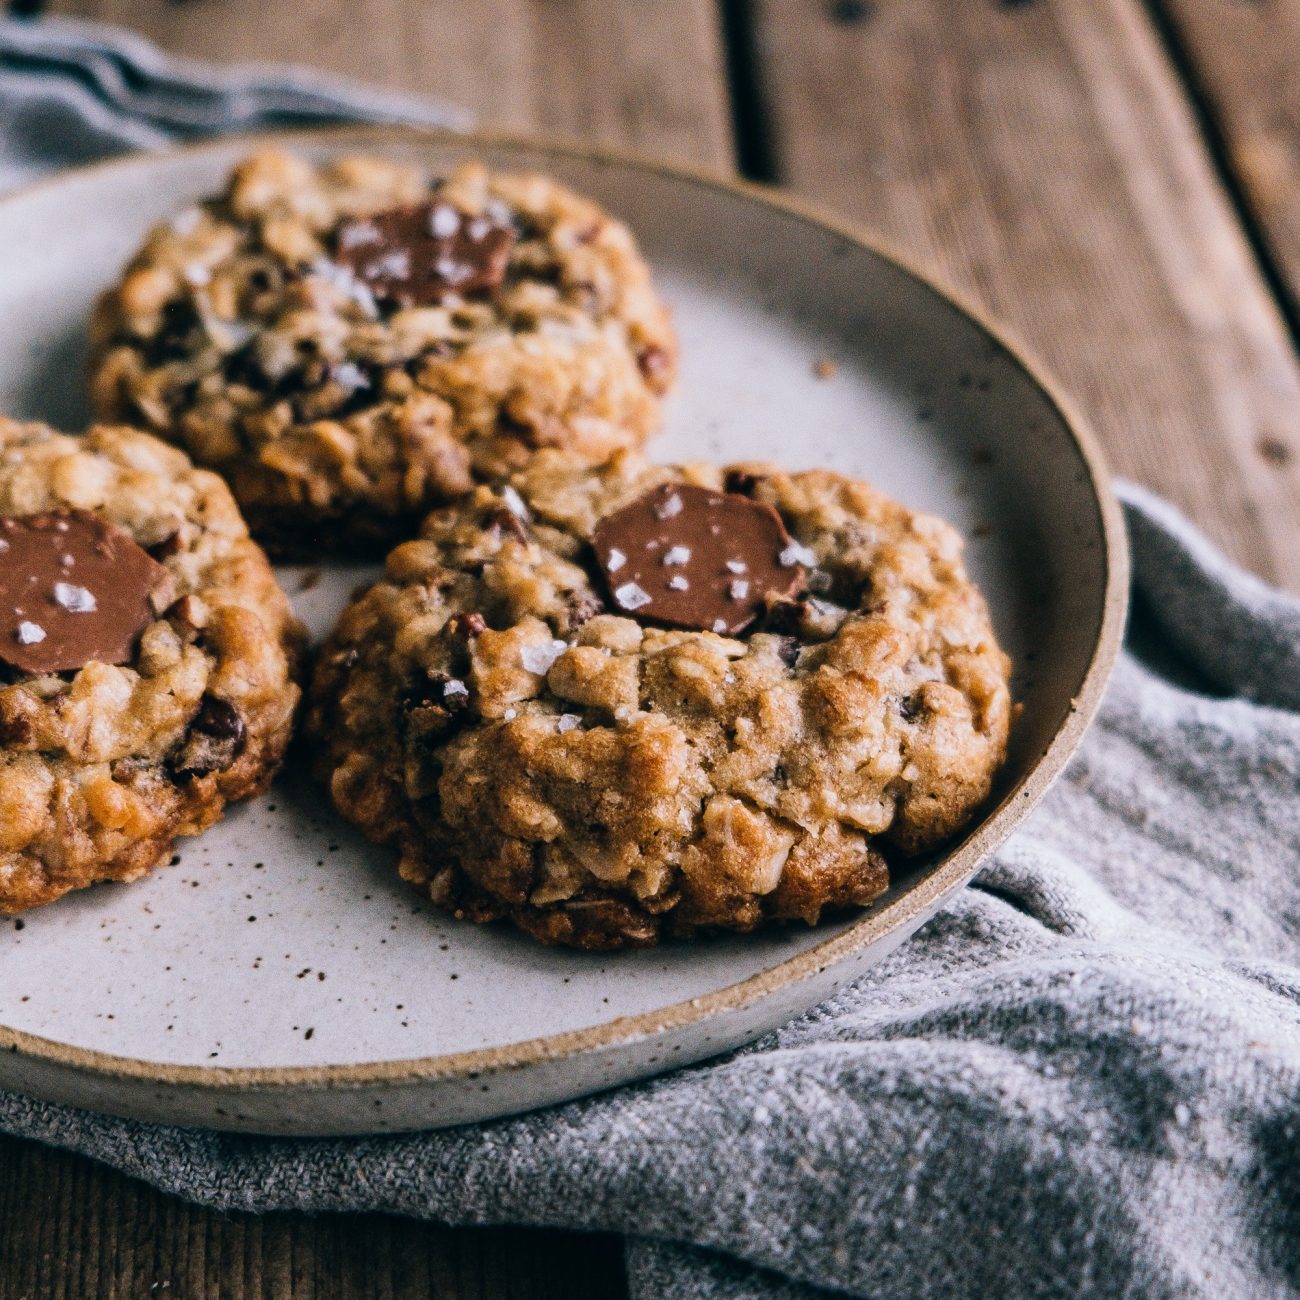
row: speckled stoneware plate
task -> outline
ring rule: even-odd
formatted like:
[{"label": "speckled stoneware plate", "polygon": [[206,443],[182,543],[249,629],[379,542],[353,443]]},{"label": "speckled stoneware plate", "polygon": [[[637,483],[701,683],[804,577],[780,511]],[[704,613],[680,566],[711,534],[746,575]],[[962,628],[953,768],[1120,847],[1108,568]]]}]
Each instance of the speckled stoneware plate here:
[{"label": "speckled stoneware plate", "polygon": [[[632,224],[676,313],[683,344],[683,374],[654,453],[663,459],[769,457],[798,468],[822,464],[865,476],[909,504],[939,512],[964,530],[1000,636],[1016,661],[1015,695],[1024,704],[1007,766],[988,811],[949,853],[901,872],[882,903],[816,930],[794,928],[607,957],[544,949],[506,928],[475,928],[435,913],[398,880],[389,853],[367,845],[332,814],[321,793],[297,771],[200,838],[181,842],[175,864],[131,886],[101,886],[0,926],[0,1086],[142,1119],[276,1133],[358,1133],[447,1125],[532,1108],[653,1073],[736,1046],[820,1000],[906,939],[1031,810],[1081,740],[1121,640],[1127,568],[1121,522],[1093,442],[1037,372],[990,328],[877,245],[776,196],[647,163],[516,141],[369,129],[281,136],[287,146],[315,158],[363,148],[443,166],[472,154],[502,168],[544,169],[593,196]],[[86,314],[152,223],[214,188],[251,143],[236,141],[99,165],[0,201],[0,410],[76,429],[86,422],[81,383]],[[300,611],[320,636],[364,570],[335,569],[313,588],[292,568],[282,576]]]}]

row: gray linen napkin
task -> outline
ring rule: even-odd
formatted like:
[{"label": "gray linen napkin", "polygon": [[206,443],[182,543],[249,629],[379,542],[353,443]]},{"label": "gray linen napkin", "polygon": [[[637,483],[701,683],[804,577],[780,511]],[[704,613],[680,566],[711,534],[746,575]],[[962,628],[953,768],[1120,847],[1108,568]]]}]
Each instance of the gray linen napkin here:
[{"label": "gray linen napkin", "polygon": [[272,66],[219,70],[210,65],[166,56],[150,43],[125,30],[100,24],[54,19],[38,21],[0,18],[0,191],[59,167],[214,133],[354,120],[466,127],[472,116],[459,108],[328,78],[308,70]]},{"label": "gray linen napkin", "polygon": [[[384,1210],[454,1223],[525,1223],[624,1232],[633,1300],[811,1300],[829,1293],[894,1300],[910,1297],[1300,1297],[1300,605],[1234,569],[1168,505],[1135,487],[1122,488],[1135,555],[1135,626],[1096,725],[1076,760],[1036,814],[977,878],[910,942],[850,989],[743,1051],[657,1080],[527,1116],[440,1133],[348,1140],[259,1139],[140,1125],[0,1093],[0,1129],[84,1152],[181,1196],[225,1209]],[[115,32],[0,26],[0,116],[17,77],[22,134],[2,133],[0,155],[26,168],[221,125],[221,78],[178,66]],[[238,120],[280,122],[288,84],[295,113],[342,117],[371,111],[364,93],[340,97],[276,76],[265,100],[252,79],[239,83]],[[101,58],[127,76],[84,78]],[[209,117],[178,110],[195,93]]]}]

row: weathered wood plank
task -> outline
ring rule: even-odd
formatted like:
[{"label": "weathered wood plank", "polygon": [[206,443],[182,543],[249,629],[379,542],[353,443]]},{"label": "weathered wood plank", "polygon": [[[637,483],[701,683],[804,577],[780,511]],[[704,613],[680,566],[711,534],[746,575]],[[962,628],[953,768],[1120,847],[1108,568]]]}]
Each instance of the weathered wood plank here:
[{"label": "weathered wood plank", "polygon": [[126,24],[174,52],[221,61],[279,61],[302,64],[397,89],[441,97],[472,109],[485,123],[538,130],[629,147],[725,169],[734,165],[720,28],[712,0],[488,0],[352,0],[344,9],[330,0],[51,0],[45,11]]},{"label": "weathered wood plank", "polygon": [[1115,469],[1168,493],[1240,560],[1268,577],[1300,589],[1300,369],[1287,332],[1213,169],[1193,113],[1145,11],[1136,0],[912,0],[907,4],[755,0],[756,46],[780,179],[875,228],[975,296],[1041,354],[1096,425]]},{"label": "weathered wood plank", "polygon": [[85,1159],[0,1137],[0,1296],[7,1300],[140,1300],[151,1295],[190,1300],[403,1300],[414,1297],[463,1300],[603,1300],[624,1295],[621,1243],[615,1238],[505,1229],[450,1229],[383,1216],[221,1215],[191,1207]]},{"label": "weathered wood plank", "polygon": [[1284,282],[1294,320],[1300,317],[1300,96],[1296,92],[1296,71],[1300,64],[1300,0],[1269,0],[1265,3],[1244,3],[1240,0],[1156,0],[1155,9],[1162,17],[1176,46],[1187,60],[1194,84],[1212,121],[1227,162]]}]

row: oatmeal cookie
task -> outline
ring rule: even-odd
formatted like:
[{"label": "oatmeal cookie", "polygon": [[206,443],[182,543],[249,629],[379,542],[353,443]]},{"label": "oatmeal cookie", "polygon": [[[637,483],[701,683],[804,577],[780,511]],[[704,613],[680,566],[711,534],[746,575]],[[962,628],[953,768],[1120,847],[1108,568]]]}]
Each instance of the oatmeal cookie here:
[{"label": "oatmeal cookie", "polygon": [[318,662],[307,722],[320,741],[318,769],[340,811],[376,841],[398,847],[401,873],[443,907],[477,922],[505,917],[543,941],[596,949],[653,944],[660,936],[709,929],[749,930],[765,920],[817,921],[823,912],[869,903],[887,887],[886,849],[915,854],[958,832],[987,794],[1005,751],[1011,709],[1007,657],[997,646],[983,599],[963,571],[961,538],[941,520],[910,511],[867,485],[827,471],[788,473],[769,465],[659,467],[624,452],[594,472],[560,452],[541,453],[503,489],[487,487],[426,519],[421,535],[388,555],[386,577],[352,602]]},{"label": "oatmeal cookie", "polygon": [[93,321],[92,397],[100,417],[145,424],[227,478],[256,536],[281,550],[408,538],[430,507],[519,468],[539,447],[562,447],[595,462],[645,439],[658,422],[658,399],[673,381],[677,348],[671,322],[628,229],[592,203],[542,176],[495,174],[472,162],[437,180],[415,166],[354,157],[317,167],[279,152],[263,152],[236,168],[224,193],[156,228],[117,286],[100,301]]},{"label": "oatmeal cookie", "polygon": [[258,793],[269,783],[288,741],[299,694],[293,680],[303,636],[261,550],[252,542],[228,489],[216,475],[194,468],[183,454],[141,431],[100,426],[78,439],[41,426],[0,420],[0,914],[25,910],[97,881],[137,879],[166,857],[176,836],[196,834],[218,818],[227,802]]}]

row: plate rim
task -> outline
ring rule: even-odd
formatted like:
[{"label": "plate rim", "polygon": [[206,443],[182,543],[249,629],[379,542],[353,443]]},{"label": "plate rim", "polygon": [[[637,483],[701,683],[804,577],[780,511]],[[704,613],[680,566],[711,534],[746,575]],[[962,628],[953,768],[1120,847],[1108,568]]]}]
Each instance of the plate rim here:
[{"label": "plate rim", "polygon": [[331,1090],[476,1078],[632,1044],[698,1024],[726,1012],[741,1013],[784,988],[825,970],[921,916],[967,882],[985,858],[1028,818],[1076,752],[1099,707],[1121,647],[1128,608],[1130,558],[1125,525],[1100,442],[1077,405],[1031,348],[967,294],[877,231],[842,218],[788,191],[617,146],[589,145],[531,132],[408,125],[342,123],[237,133],[109,158],[40,178],[0,196],[0,210],[94,174],[149,169],[167,160],[243,148],[393,140],[397,138],[468,149],[511,149],[544,157],[560,156],[646,172],[740,197],[837,235],[903,273],[938,300],[962,314],[1025,374],[1060,418],[1084,467],[1101,526],[1104,575],[1101,619],[1080,688],[1062,722],[1027,772],[947,857],[891,905],[866,914],[842,932],[735,983],[662,1008],[502,1046],[391,1060],[303,1066],[212,1066],[158,1062],[77,1046],[0,1024],[0,1052],[110,1081],[128,1080],[202,1092]]}]

